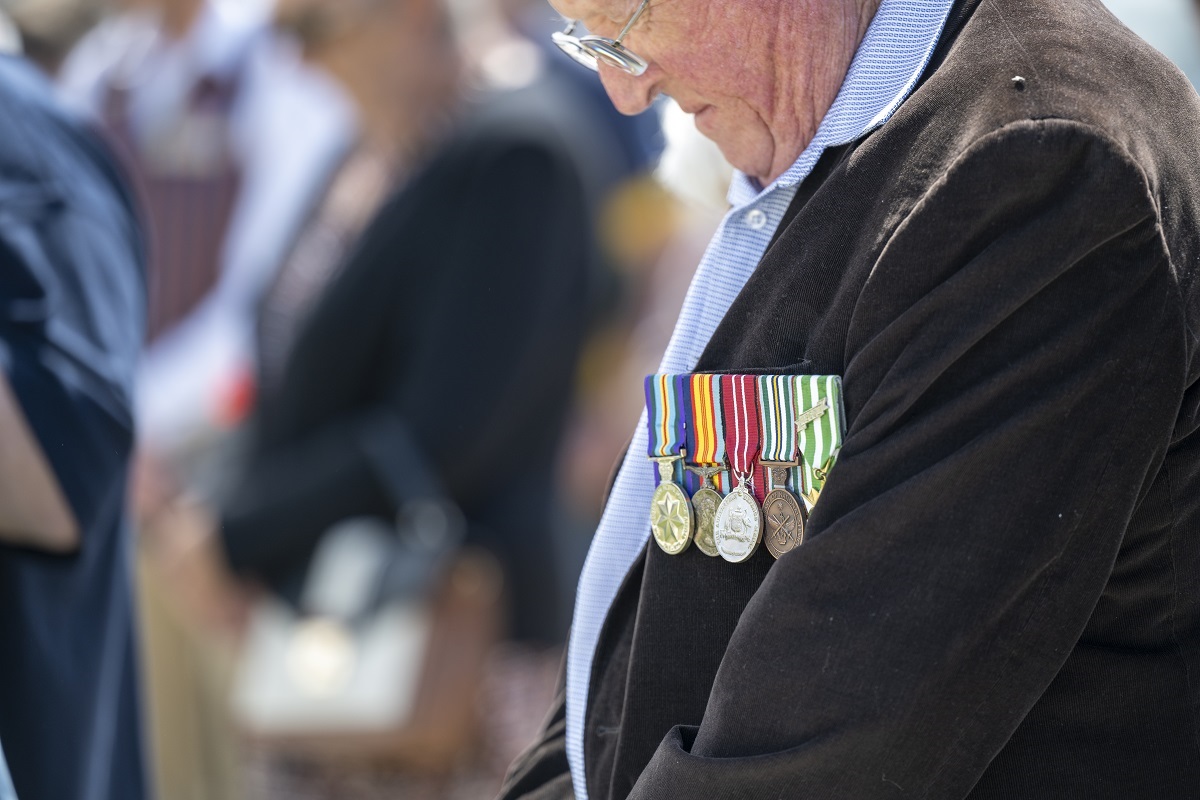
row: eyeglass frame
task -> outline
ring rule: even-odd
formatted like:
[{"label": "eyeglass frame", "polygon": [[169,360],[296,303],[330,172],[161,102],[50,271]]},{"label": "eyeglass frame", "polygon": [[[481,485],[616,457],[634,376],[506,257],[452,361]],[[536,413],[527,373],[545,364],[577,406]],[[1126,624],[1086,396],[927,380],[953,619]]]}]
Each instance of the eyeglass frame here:
[{"label": "eyeglass frame", "polygon": [[648,62],[624,46],[622,41],[649,5],[650,0],[643,0],[615,39],[589,34],[582,37],[573,36],[574,28],[579,24],[579,20],[568,20],[564,31],[554,33],[551,37],[556,46],[575,61],[592,70],[598,72],[600,62],[636,77],[644,74],[648,66]]}]

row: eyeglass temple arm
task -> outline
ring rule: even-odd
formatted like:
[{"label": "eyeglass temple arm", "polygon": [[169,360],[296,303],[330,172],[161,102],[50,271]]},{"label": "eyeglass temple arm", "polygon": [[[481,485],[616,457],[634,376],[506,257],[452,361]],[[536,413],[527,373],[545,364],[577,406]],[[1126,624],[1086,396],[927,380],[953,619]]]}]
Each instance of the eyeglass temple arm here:
[{"label": "eyeglass temple arm", "polygon": [[615,45],[620,45],[625,36],[637,21],[648,5],[649,0],[642,0],[634,14],[620,32],[613,42]]}]

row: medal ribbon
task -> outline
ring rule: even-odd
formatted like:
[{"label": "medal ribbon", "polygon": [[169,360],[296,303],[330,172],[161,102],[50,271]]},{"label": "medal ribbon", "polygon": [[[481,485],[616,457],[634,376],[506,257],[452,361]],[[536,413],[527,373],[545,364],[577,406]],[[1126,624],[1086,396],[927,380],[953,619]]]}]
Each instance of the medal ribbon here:
[{"label": "medal ribbon", "polygon": [[[657,374],[648,376],[645,381],[645,388],[649,437],[648,453],[651,458],[680,455],[685,442],[685,419],[682,400],[686,375]],[[675,472],[676,480],[680,477],[681,468],[677,463]]]},{"label": "medal ribbon", "polygon": [[761,421],[758,408],[757,382],[755,376],[745,375],[721,375],[720,380],[727,455],[736,481],[746,477],[755,496],[760,504],[765,496],[765,476],[757,458],[761,434]]},{"label": "medal ribbon", "polygon": [[795,414],[795,376],[758,376],[759,406],[762,430],[762,460],[782,462],[795,460],[797,448],[794,426]]},{"label": "medal ribbon", "polygon": [[819,405],[823,400],[829,408],[823,415],[800,429],[797,437],[800,452],[804,462],[801,467],[803,486],[795,486],[799,494],[823,489],[824,480],[817,475],[818,471],[825,472],[831,467],[841,447],[845,429],[841,393],[841,379],[837,376],[827,375],[823,376],[798,376],[794,393],[796,418]]},{"label": "medal ribbon", "polygon": [[[721,402],[721,385],[717,375],[705,373],[684,376],[687,381],[685,398],[687,453],[692,463],[699,466],[724,465],[726,456],[726,450]],[[702,486],[700,477],[689,471],[687,475],[687,488],[692,494]],[[712,486],[720,493],[725,483],[725,472],[711,478]]]},{"label": "medal ribbon", "polygon": [[[761,460],[765,461],[784,462],[796,461],[797,453],[797,438],[795,428],[795,395],[797,387],[797,376],[783,375],[767,375],[758,377],[759,408],[762,432]],[[796,478],[796,468],[791,468],[792,480]],[[771,488],[777,488],[771,480]]]}]

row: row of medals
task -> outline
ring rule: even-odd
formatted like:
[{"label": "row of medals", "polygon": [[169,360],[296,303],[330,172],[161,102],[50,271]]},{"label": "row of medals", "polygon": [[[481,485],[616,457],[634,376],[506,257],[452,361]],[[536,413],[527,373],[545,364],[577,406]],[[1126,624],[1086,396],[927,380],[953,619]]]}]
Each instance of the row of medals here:
[{"label": "row of medals", "polygon": [[[654,492],[651,507],[651,526],[654,537],[661,549],[672,556],[685,551],[694,540],[699,550],[708,557],[719,556],[732,563],[740,563],[750,558],[762,543],[776,559],[803,543],[807,518],[805,507],[787,485],[789,471],[801,462],[759,462],[772,472],[773,490],[766,495],[760,508],[744,477],[739,475],[736,487],[724,497],[710,485],[711,478],[726,470],[721,466],[699,466],[686,464],[685,468],[701,477],[702,484],[689,501],[686,491],[673,480],[674,463],[685,455],[652,457],[659,465],[660,482]],[[797,427],[810,422],[828,407],[823,403],[797,421]],[[812,488],[804,495],[809,506],[815,505],[819,493]],[[824,481],[830,462],[813,471],[817,478]]]}]

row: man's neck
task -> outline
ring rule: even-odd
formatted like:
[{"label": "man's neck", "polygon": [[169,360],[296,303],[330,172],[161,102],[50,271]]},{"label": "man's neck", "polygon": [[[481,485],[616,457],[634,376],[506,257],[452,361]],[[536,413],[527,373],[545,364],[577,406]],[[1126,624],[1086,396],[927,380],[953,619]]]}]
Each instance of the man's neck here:
[{"label": "man's neck", "polygon": [[809,48],[805,63],[796,63],[796,49],[777,48],[779,61],[775,74],[783,77],[776,89],[776,119],[772,127],[776,133],[775,150],[768,174],[753,177],[765,187],[789,169],[813,140],[821,123],[840,91],[856,54],[883,0],[837,0],[833,2],[808,4],[804,13],[793,15],[782,15],[778,41],[788,41],[805,34],[803,28],[826,31],[822,47]]}]

